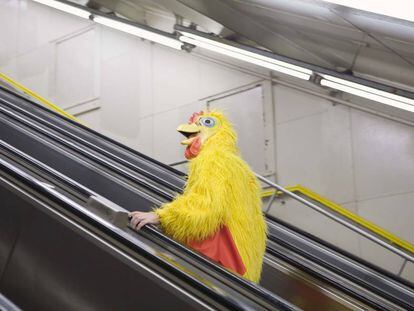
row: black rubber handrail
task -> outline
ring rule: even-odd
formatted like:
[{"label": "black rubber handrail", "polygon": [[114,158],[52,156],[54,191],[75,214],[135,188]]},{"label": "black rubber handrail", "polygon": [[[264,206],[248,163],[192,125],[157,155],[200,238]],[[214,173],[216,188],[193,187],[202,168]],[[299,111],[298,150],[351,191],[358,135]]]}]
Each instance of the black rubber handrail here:
[{"label": "black rubber handrail", "polygon": [[[296,310],[281,298],[270,292],[230,272],[222,267],[212,262],[203,256],[191,250],[172,239],[168,237],[153,226],[149,226],[143,229],[144,234],[152,239],[155,237],[160,240],[170,245],[189,256],[193,259],[201,263],[206,267],[205,271],[211,269],[232,283],[232,287],[236,284],[244,288],[255,295],[257,301],[262,300],[273,306],[280,308],[286,307],[287,308],[282,310]],[[1,141],[0,142],[0,147],[6,150],[17,158],[21,158],[22,160],[39,169],[44,171],[50,176],[73,188],[78,191],[87,198],[97,194],[92,191],[50,168],[36,160],[33,159],[29,156],[17,150],[11,146]]]},{"label": "black rubber handrail", "polygon": [[89,151],[81,147],[75,143],[71,141],[63,139],[54,133],[43,128],[34,122],[23,118],[17,114],[9,111],[0,105],[0,112],[12,119],[16,122],[23,124],[28,128],[38,133],[40,133],[51,140],[52,140],[57,144],[62,145],[70,149],[99,164],[104,167],[108,168],[122,175],[131,181],[135,183],[143,186],[147,188],[152,188],[154,192],[163,197],[167,199],[171,199],[173,197],[172,193],[150,185],[153,180],[149,181],[141,177],[131,173],[117,165],[103,158],[98,154]]},{"label": "black rubber handrail", "polygon": [[[185,178],[185,174],[178,170],[177,170],[166,164],[158,161],[146,155],[141,153],[136,150],[122,144],[117,141],[110,138],[84,125],[67,118],[58,113],[43,106],[35,101],[28,98],[12,90],[6,88],[0,85],[0,93],[7,93],[8,100],[12,100],[11,96],[16,97],[36,108],[36,110],[41,111],[43,115],[47,115],[52,116],[64,124],[65,123],[69,124],[75,129],[79,129],[104,141],[108,142],[121,149],[128,152],[131,156],[136,156],[144,160],[149,164],[154,165],[158,168],[162,168],[163,171],[171,173],[182,180]],[[19,106],[13,105],[17,108]]]}]

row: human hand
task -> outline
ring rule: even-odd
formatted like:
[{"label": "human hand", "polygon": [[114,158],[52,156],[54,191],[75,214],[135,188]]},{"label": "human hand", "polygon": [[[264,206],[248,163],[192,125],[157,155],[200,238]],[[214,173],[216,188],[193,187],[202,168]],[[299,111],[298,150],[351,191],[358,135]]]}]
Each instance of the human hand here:
[{"label": "human hand", "polygon": [[141,212],[137,211],[129,213],[129,214],[131,218],[130,222],[132,228],[138,231],[139,230],[145,225],[148,224],[154,224],[156,225],[160,223],[159,218],[157,214],[153,212]]}]

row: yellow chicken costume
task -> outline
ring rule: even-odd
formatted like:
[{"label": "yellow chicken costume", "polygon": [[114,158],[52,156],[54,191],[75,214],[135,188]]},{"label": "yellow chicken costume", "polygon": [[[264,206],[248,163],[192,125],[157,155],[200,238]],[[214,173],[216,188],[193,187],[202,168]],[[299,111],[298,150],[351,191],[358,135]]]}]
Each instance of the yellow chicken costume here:
[{"label": "yellow chicken costume", "polygon": [[188,138],[181,143],[187,146],[185,154],[186,158],[190,160],[188,180],[182,195],[177,196],[173,202],[164,205],[155,211],[159,218],[162,229],[170,236],[192,247],[231,270],[254,282],[259,282],[265,249],[267,230],[261,208],[260,185],[247,163],[240,158],[237,143],[236,133],[227,119],[218,111],[193,113],[188,124],[180,125],[177,130]]}]

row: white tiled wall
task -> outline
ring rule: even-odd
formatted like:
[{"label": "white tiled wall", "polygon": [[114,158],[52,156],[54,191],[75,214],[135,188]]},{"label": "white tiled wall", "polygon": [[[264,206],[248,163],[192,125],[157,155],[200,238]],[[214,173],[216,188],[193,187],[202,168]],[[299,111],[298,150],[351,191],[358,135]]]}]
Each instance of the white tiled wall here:
[{"label": "white tiled wall", "polygon": [[[45,97],[64,107],[94,102],[99,109],[80,114],[79,118],[101,132],[155,158],[167,163],[183,160],[183,148],[179,144],[181,137],[174,131],[177,125],[186,121],[191,113],[204,108],[207,101],[226,106],[226,99],[213,100],[223,94],[257,83],[258,76],[246,73],[251,66],[242,71],[230,66],[223,66],[206,56],[200,57],[147,42],[136,38],[48,8],[31,1],[0,0],[0,71],[9,75]],[[414,131],[411,127],[344,106],[334,106],[330,101],[279,84],[272,87],[273,99],[264,99],[246,92],[231,98],[231,110],[239,122],[249,114],[259,116],[270,109],[256,104],[269,101],[274,107],[274,136],[275,156],[263,153],[263,122],[250,120],[238,125],[243,146],[254,146],[253,151],[259,150],[249,162],[261,173],[264,166],[275,167],[278,182],[283,185],[301,184],[330,199],[414,243],[414,204]],[[272,213],[344,248],[395,272],[401,263],[400,259],[383,251],[346,229],[339,229],[336,224],[304,207],[288,202],[275,206]],[[408,265],[402,274],[414,280],[412,265]],[[275,163],[264,163],[275,158]],[[237,101],[243,104],[235,109]],[[246,106],[250,102],[258,106]]]},{"label": "white tiled wall", "polygon": [[54,79],[55,83],[55,100],[60,106],[64,108],[95,99],[99,94],[99,62],[98,38],[96,28],[91,29],[56,43],[55,48],[55,75]]},{"label": "white tiled wall", "polygon": [[[137,38],[126,33],[117,31],[110,28],[103,27],[101,30],[101,38],[100,42],[101,48],[101,61],[104,62],[111,58],[118,57],[126,53],[130,53],[137,49],[137,47],[143,44],[147,44],[149,50],[149,43],[142,40],[137,39]],[[143,47],[141,46],[140,50],[143,50]]]},{"label": "white tiled wall", "polygon": [[277,199],[268,214],[275,216],[280,219],[306,231],[332,244],[345,249],[350,252],[356,255],[360,255],[360,249],[359,236],[347,228],[338,225],[337,223],[330,219],[309,208],[305,207],[300,203],[288,198],[283,198],[283,200]]},{"label": "white tiled wall", "polygon": [[348,113],[349,107],[330,107],[325,112],[298,119],[294,121],[276,125],[278,164],[278,181],[285,185],[292,185],[298,182],[328,197],[333,198],[340,203],[352,201],[354,196],[351,146],[349,142],[350,133]]},{"label": "white tiled wall", "polygon": [[152,111],[151,107],[146,104],[151,101],[151,83],[145,76],[150,70],[150,45],[139,41],[139,44],[129,51],[118,56],[108,59],[101,63],[101,83],[100,102],[102,106],[102,124],[107,130],[119,135],[131,138],[135,136],[138,132],[139,122],[129,122],[133,120],[138,120],[151,115]]},{"label": "white tiled wall", "polygon": [[358,211],[361,216],[369,219],[373,222],[404,238],[411,243],[414,244],[414,230],[412,225],[400,226],[408,220],[413,220],[414,191],[408,193],[380,196],[376,198],[367,200],[362,200],[358,201]]},{"label": "white tiled wall", "polygon": [[[275,130],[276,140],[277,171],[279,183],[286,186],[300,184],[341,205],[408,241],[414,244],[414,227],[411,222],[414,217],[414,129],[409,126],[348,107],[332,105],[329,101],[276,84],[274,88],[276,126]],[[287,200],[285,205],[275,204],[272,214],[327,240],[392,272],[398,272],[402,262],[402,258],[385,250],[364,238],[359,238],[348,229],[339,229],[337,225],[327,221],[325,217]]]},{"label": "white tiled wall", "polygon": [[254,171],[262,175],[266,175],[265,158],[266,147],[264,142],[265,140],[263,110],[264,112],[263,89],[260,85],[255,87],[250,88],[221,96],[219,98],[210,100],[208,102],[209,107],[222,109],[229,117],[229,119],[240,137],[238,145],[242,156],[250,165]]},{"label": "white tiled wall", "polygon": [[53,96],[52,81],[51,79],[53,74],[53,52],[52,46],[48,45],[44,45],[38,48],[37,48],[30,52],[25,52],[14,59],[14,67],[15,71],[14,74],[20,79],[18,81],[29,88],[37,90],[41,94],[45,94],[46,97],[50,98]]},{"label": "white tiled wall", "polygon": [[17,55],[17,41],[19,26],[19,3],[16,1],[0,1],[0,19],[1,23],[0,32],[1,43],[0,56],[0,63],[3,64],[13,55]]},{"label": "white tiled wall", "polygon": [[414,263],[407,263],[407,264],[402,274],[403,277],[409,280],[414,280]]},{"label": "white tiled wall", "polygon": [[[357,193],[357,199],[362,200],[401,193],[414,192],[414,128],[362,112],[353,110],[351,115],[353,127],[353,142],[355,170],[355,178]],[[414,238],[414,233],[412,236],[406,238]]]},{"label": "white tiled wall", "polygon": [[198,100],[201,86],[200,79],[199,63],[197,59],[185,53],[174,51],[168,48],[153,45],[153,73],[152,77],[153,93],[153,104],[154,114],[164,112],[193,102]]}]

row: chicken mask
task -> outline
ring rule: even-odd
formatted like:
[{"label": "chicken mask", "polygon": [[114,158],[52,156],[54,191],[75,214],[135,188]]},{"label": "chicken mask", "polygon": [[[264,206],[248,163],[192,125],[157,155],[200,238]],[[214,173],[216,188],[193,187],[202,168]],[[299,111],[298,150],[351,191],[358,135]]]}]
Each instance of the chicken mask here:
[{"label": "chicken mask", "polygon": [[184,140],[180,143],[186,146],[185,157],[190,160],[196,157],[201,152],[202,148],[206,143],[211,141],[213,136],[217,137],[216,146],[220,142],[226,141],[235,147],[236,139],[235,134],[230,125],[221,112],[216,111],[206,112],[201,111],[192,114],[187,124],[182,124],[176,130],[188,138]]}]

